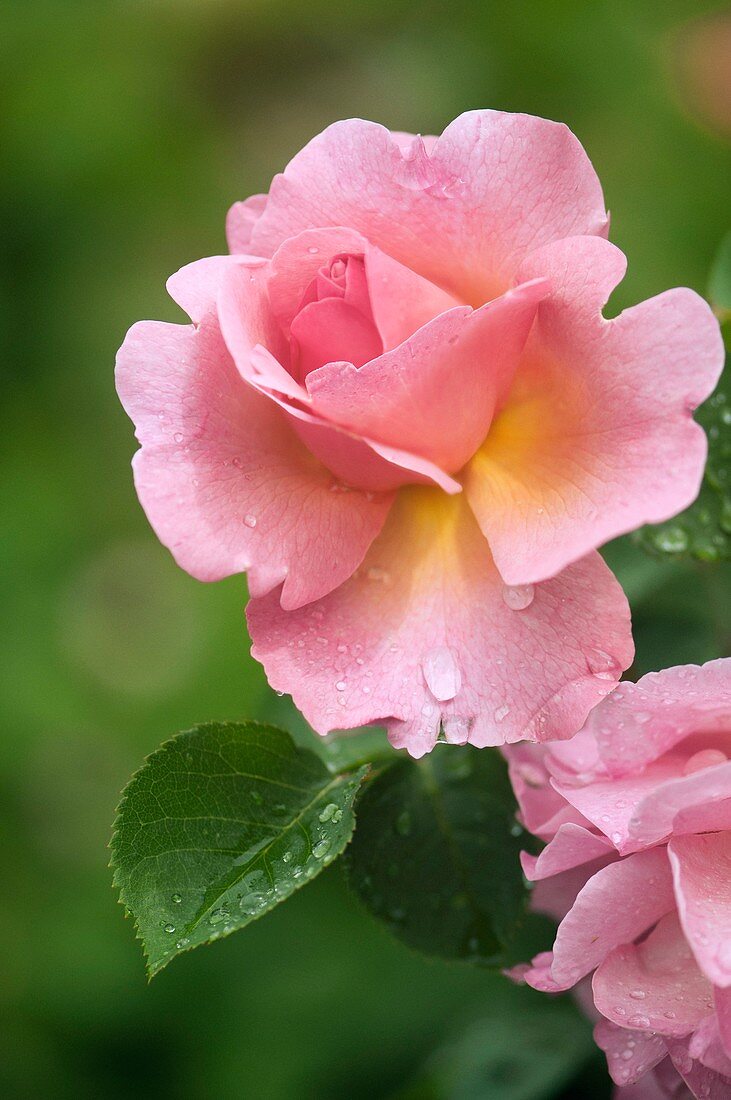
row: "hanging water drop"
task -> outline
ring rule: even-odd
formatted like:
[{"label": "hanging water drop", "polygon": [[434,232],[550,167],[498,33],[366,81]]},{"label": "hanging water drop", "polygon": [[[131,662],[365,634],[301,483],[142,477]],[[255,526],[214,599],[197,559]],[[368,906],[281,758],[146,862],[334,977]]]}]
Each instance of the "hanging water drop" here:
[{"label": "hanging water drop", "polygon": [[535,597],[535,587],[531,584],[524,585],[504,586],[502,595],[505,604],[512,610],[517,611],[521,611],[526,609],[532,604]]},{"label": "hanging water drop", "polygon": [[449,701],[457,695],[461,687],[462,680],[461,673],[451,650],[444,645],[433,649],[428,652],[422,662],[422,671],[428,688],[435,699],[442,702]]}]

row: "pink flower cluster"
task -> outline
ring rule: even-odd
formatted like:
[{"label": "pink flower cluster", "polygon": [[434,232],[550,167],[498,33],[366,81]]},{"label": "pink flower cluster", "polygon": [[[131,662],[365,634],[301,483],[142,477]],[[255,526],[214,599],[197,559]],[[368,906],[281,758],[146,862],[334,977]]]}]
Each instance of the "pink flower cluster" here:
[{"label": "pink flower cluster", "polygon": [[731,658],[701,666],[685,666],[647,675],[636,684],[623,683],[593,711],[584,729],[573,740],[549,746],[514,746],[506,751],[524,826],[547,844],[537,857],[523,853],[524,872],[534,883],[535,907],[560,920],[553,949],[512,973],[537,989],[552,993],[569,989],[590,975],[593,1004],[599,1016],[594,1037],[605,1052],[622,1100],[650,1100],[687,1095],[717,1100],[731,1096]]},{"label": "pink flower cluster", "polygon": [[252,647],[275,689],[289,694],[318,732],[378,722],[387,726],[393,744],[419,757],[438,738],[480,746],[571,737],[632,661],[628,602],[596,549],[613,536],[677,513],[697,495],[705,459],[705,437],[690,415],[717,382],[724,356],[717,324],[707,304],[689,289],[673,289],[606,321],[601,309],[626,270],[624,255],[606,240],[608,219],[598,179],[577,139],[562,125],[529,116],[479,110],[461,116],[439,138],[407,136],[359,119],[337,123],[311,141],[273,181],[270,192],[236,204],[228,216],[229,255],[199,260],[170,278],[169,293],[191,318],[189,326],[145,321],[132,327],[118,356],[117,387],[142,445],[133,462],[137,491],[155,530],[181,566],[203,581],[247,571]]}]

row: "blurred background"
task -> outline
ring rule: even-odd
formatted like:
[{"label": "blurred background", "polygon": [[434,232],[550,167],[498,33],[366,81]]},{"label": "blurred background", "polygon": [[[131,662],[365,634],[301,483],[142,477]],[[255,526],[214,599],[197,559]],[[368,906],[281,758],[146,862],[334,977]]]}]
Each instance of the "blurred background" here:
[{"label": "blurred background", "polygon": [[[482,106],[531,112],[567,122],[583,142],[604,183],[615,242],[629,254],[629,274],[610,304],[613,311],[678,283],[702,290],[714,250],[730,224],[731,8],[701,0],[450,0],[124,0],[5,0],[0,17],[4,225],[4,367],[2,591],[0,822],[3,1050],[0,1071],[7,1097],[129,1097],[396,1098],[412,1100],[528,1100],[610,1096],[606,1072],[577,1011],[473,968],[425,961],[390,939],[349,897],[337,865],[270,916],[231,938],[178,961],[147,987],[138,943],[111,890],[106,847],[119,792],[143,757],[173,732],[207,718],[263,717],[311,737],[248,656],[242,578],[204,587],[180,572],[149,530],[134,494],[129,466],[135,440],[113,391],[113,358],[129,324],[141,317],[183,320],[163,289],[166,276],[191,259],[224,251],[223,217],[230,203],[260,190],[306,140],[336,118],[358,115],[401,129],[434,134],[462,110]],[[631,675],[685,660],[702,661],[722,654],[731,582],[726,569],[654,563],[624,540],[607,551],[634,604],[638,658]]]}]

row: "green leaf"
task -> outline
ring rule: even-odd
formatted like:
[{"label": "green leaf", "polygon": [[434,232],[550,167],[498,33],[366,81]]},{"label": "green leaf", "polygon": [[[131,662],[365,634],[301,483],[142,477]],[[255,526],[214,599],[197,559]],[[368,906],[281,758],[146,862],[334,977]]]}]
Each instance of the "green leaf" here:
[{"label": "green leaf", "polygon": [[507,949],[526,921],[524,885],[519,862],[520,831],[515,824],[515,803],[503,760],[494,750],[438,745],[431,754],[418,763],[402,759],[369,782],[358,801],[358,830],[345,858],[349,882],[371,912],[389,925],[394,934],[412,947],[429,954],[493,965],[505,961]]},{"label": "green leaf", "polygon": [[334,860],[346,846],[354,830],[353,800],[368,767],[333,774],[313,752],[296,747],[287,732],[256,723],[209,723],[178,735],[152,754],[126,787],[118,812],[111,843],[114,880],[127,911],[134,916],[152,977],[179,953],[232,932],[268,912]]},{"label": "green leaf", "polygon": [[644,527],[633,537],[645,550],[656,556],[671,559],[693,558],[702,562],[731,561],[731,368],[728,361],[716,392],[699,410],[696,418],[706,431],[709,445],[707,464],[699,496],[693,504],[677,517],[660,525]]},{"label": "green leaf", "polygon": [[506,998],[490,1015],[474,1021],[452,1040],[436,1051],[413,1082],[394,1096],[392,1100],[537,1100],[555,1096],[575,1075],[593,1052],[591,1026],[569,999],[534,1000],[526,996]]},{"label": "green leaf", "polygon": [[716,310],[720,312],[731,311],[731,230],[723,239],[714,260],[709,277],[707,293],[709,299]]}]

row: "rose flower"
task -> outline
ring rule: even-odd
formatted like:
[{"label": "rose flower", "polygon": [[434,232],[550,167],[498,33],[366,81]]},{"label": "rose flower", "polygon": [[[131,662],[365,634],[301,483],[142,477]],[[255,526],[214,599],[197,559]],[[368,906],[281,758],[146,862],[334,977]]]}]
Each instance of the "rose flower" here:
[{"label": "rose flower", "polygon": [[604,1051],[623,1100],[654,1100],[691,1095],[712,1100],[731,1097],[731,658],[701,666],[678,667],[645,676],[636,684],[623,684],[593,711],[583,731],[572,740],[551,746],[518,746],[508,749],[511,775],[525,826],[548,843],[537,857],[524,853],[524,872],[535,882],[534,905],[561,920],[552,950],[512,973],[538,989],[553,992],[568,989],[592,974],[592,1000],[599,1017],[594,1036]]},{"label": "rose flower", "polygon": [[146,321],[132,327],[118,356],[117,387],[142,445],[133,462],[137,491],[154,529],[180,565],[202,581],[247,572],[252,648],[275,690],[287,692],[319,733],[376,722],[386,725],[393,744],[419,756],[438,738],[481,745],[571,737],[629,664],[633,653],[626,599],[595,548],[624,531],[674,515],[697,495],[706,453],[705,437],[690,414],[715,386],[723,362],[719,329],[708,306],[690,289],[674,289],[605,321],[601,309],[626,269],[623,254],[605,239],[608,221],[599,182],[580,144],[564,126],[529,116],[477,110],[459,117],[439,138],[410,137],[358,119],[335,124],[311,141],[273,181],[270,192],[234,205],[227,220],[231,255],[199,260],[171,277],[168,290],[193,321],[188,326]]}]

